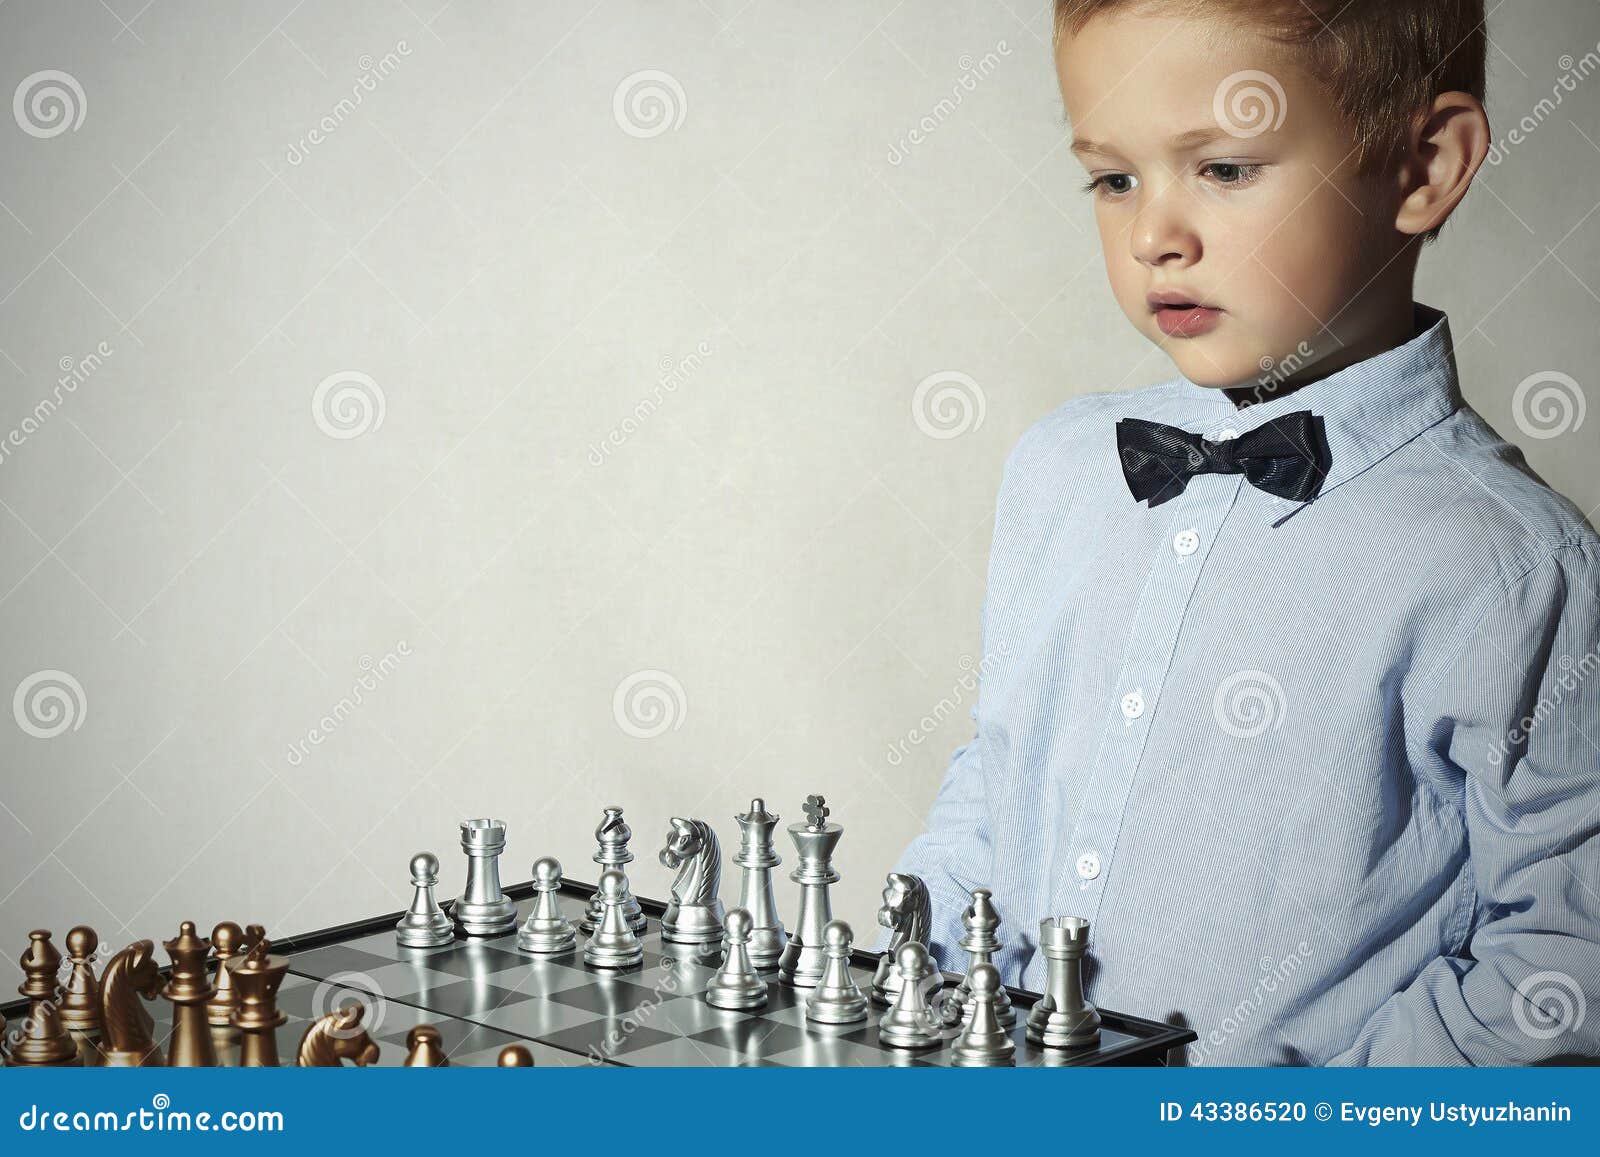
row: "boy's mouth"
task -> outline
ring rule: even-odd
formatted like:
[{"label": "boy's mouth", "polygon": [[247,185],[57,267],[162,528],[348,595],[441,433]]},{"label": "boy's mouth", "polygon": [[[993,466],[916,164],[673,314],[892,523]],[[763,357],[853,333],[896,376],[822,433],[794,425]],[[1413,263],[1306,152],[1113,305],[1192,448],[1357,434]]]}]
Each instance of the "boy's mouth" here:
[{"label": "boy's mouth", "polygon": [[1184,291],[1167,290],[1147,295],[1147,302],[1161,330],[1169,336],[1192,337],[1208,331],[1214,327],[1223,311],[1218,307],[1203,304]]}]

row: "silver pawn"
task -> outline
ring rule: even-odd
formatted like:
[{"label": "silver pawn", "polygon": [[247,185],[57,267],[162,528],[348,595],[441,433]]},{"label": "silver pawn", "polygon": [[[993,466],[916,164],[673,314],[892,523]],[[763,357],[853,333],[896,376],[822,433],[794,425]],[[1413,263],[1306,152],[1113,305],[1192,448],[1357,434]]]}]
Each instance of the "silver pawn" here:
[{"label": "silver pawn", "polygon": [[555,955],[570,951],[576,944],[576,931],[560,907],[559,892],[562,881],[562,866],[554,857],[543,857],[533,864],[532,873],[535,901],[517,936],[517,948],[541,955]]},{"label": "silver pawn", "polygon": [[941,1025],[927,998],[926,985],[931,968],[928,949],[919,942],[910,941],[900,947],[895,960],[902,982],[895,996],[895,1002],[883,1015],[879,1022],[879,1037],[883,1044],[900,1049],[924,1049],[942,1044]]},{"label": "silver pawn", "polygon": [[1083,996],[1081,962],[1087,948],[1089,920],[1074,916],[1044,918],[1039,925],[1039,945],[1048,962],[1045,993],[1029,1012],[1027,1023],[1027,1039],[1048,1048],[1076,1048],[1099,1043],[1101,1019],[1098,1012]]},{"label": "silver pawn", "polygon": [[440,864],[437,856],[430,852],[419,852],[410,861],[411,881],[414,893],[410,908],[396,925],[396,939],[401,946],[416,948],[440,947],[454,942],[454,930],[450,917],[444,913],[435,896]]},{"label": "silver pawn", "polygon": [[707,1004],[720,1009],[749,1010],[764,1007],[768,1001],[768,990],[752,964],[748,950],[753,924],[751,913],[743,908],[733,908],[725,917],[724,926],[726,946],[720,969],[708,984],[704,997]]},{"label": "silver pawn", "polygon": [[454,907],[454,919],[469,936],[495,936],[515,930],[517,922],[516,904],[502,892],[497,864],[505,846],[506,827],[504,821],[489,819],[472,819],[461,822],[461,848],[468,858],[468,873],[466,887]]},{"label": "silver pawn", "polygon": [[[948,1026],[971,1021],[971,973],[980,964],[990,964],[994,953],[1002,947],[997,933],[1002,921],[992,902],[992,892],[981,888],[972,891],[972,902],[964,911],[962,917],[964,933],[958,944],[969,953],[969,965],[960,985],[948,995],[943,1004],[943,1018]],[[996,992],[996,1014],[1002,1026],[1011,1027],[1016,1024],[1016,1012],[1003,985]]]},{"label": "silver pawn", "polygon": [[600,922],[583,951],[584,963],[593,967],[611,969],[626,968],[641,962],[643,954],[642,944],[626,919],[623,906],[627,882],[619,870],[609,869],[601,874],[597,892],[603,908]]},{"label": "silver pawn", "polygon": [[850,926],[842,920],[833,920],[824,927],[823,944],[827,959],[822,976],[804,1005],[805,1019],[822,1024],[850,1024],[866,1020],[868,1016],[868,1000],[858,986],[850,969],[853,935]]},{"label": "silver pawn", "polygon": [[1004,992],[998,970],[991,963],[983,962],[973,966],[969,974],[970,985],[967,1020],[953,1047],[951,1061],[953,1065],[967,1067],[1000,1067],[1015,1065],[1015,1044],[997,1016],[997,994]]},{"label": "silver pawn", "polygon": [[752,799],[748,812],[733,817],[741,830],[741,849],[731,860],[742,868],[740,905],[753,915],[753,927],[750,948],[750,959],[758,970],[768,970],[778,967],[788,938],[778,912],[772,886],[771,869],[782,863],[773,846],[773,830],[780,817],[767,811],[763,799]]},{"label": "silver pawn", "polygon": [[[603,810],[603,817],[595,832],[597,849],[592,858],[602,869],[613,868],[620,871],[635,858],[628,846],[632,833],[623,816],[623,809],[616,805],[608,805]],[[637,900],[632,894],[624,872],[624,914],[635,934],[643,935],[646,929],[646,919]],[[583,932],[592,934],[598,926],[604,910],[601,900],[597,891],[578,926]]]}]

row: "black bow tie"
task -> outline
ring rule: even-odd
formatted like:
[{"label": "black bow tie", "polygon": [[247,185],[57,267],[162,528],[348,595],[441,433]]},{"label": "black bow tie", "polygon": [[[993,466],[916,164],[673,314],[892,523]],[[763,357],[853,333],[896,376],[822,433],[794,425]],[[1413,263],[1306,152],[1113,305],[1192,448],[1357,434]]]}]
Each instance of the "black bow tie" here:
[{"label": "black bow tie", "polygon": [[1127,484],[1135,500],[1146,499],[1152,508],[1182,493],[1191,477],[1200,473],[1243,473],[1256,488],[1299,503],[1315,498],[1329,469],[1330,457],[1321,417],[1304,410],[1282,415],[1236,438],[1216,442],[1177,427],[1137,418],[1122,418],[1116,426],[1119,455]]}]

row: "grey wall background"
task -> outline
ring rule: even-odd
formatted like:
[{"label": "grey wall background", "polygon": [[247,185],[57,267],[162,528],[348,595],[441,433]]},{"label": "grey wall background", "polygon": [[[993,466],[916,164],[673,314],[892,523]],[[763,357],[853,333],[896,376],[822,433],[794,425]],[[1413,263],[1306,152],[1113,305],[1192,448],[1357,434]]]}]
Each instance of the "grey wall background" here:
[{"label": "grey wall background", "polygon": [[[838,912],[870,927],[883,871],[920,825],[951,750],[966,738],[993,498],[1003,457],[1023,429],[1067,396],[1170,378],[1171,364],[1127,326],[1107,292],[1089,206],[1068,153],[1049,49],[1049,6],[1036,0],[612,0],[179,3],[10,1],[0,6],[0,73],[14,113],[0,124],[0,692],[0,947],[11,966],[30,927],[93,923],[108,942],[173,935],[180,919],[260,921],[284,935],[401,907],[410,853],[428,847],[445,857],[444,893],[461,887],[456,821],[489,814],[509,821],[508,879],[548,852],[587,879],[600,806],[622,803],[636,831],[635,888],[660,897],[669,879],[654,859],[670,814],[706,817],[733,843],[732,815],[759,794],[790,821],[808,792],[824,792],[844,826]],[[1491,115],[1502,151],[1423,264],[1417,297],[1449,312],[1468,399],[1585,511],[1600,505],[1600,416],[1581,409],[1596,390],[1600,255],[1600,10],[1589,0],[1510,0],[1493,8]]]}]

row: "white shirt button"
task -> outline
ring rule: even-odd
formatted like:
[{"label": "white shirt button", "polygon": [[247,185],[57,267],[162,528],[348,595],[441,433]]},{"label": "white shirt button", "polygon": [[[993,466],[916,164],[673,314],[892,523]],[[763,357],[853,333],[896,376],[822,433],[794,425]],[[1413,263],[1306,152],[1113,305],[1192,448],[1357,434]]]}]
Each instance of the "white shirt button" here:
[{"label": "white shirt button", "polygon": [[1093,851],[1087,851],[1078,858],[1076,865],[1076,869],[1080,877],[1085,880],[1092,880],[1099,875],[1101,868],[1100,857]]},{"label": "white shirt button", "polygon": [[1143,712],[1146,703],[1140,691],[1133,691],[1124,695],[1121,702],[1122,711],[1129,720],[1139,717]]},{"label": "white shirt button", "polygon": [[1182,531],[1175,535],[1172,544],[1174,552],[1181,556],[1192,555],[1199,547],[1199,535],[1195,529],[1191,528]]},{"label": "white shirt button", "polygon": [[1233,428],[1227,427],[1210,436],[1210,440],[1215,441],[1224,441],[1237,438],[1239,433]]}]

